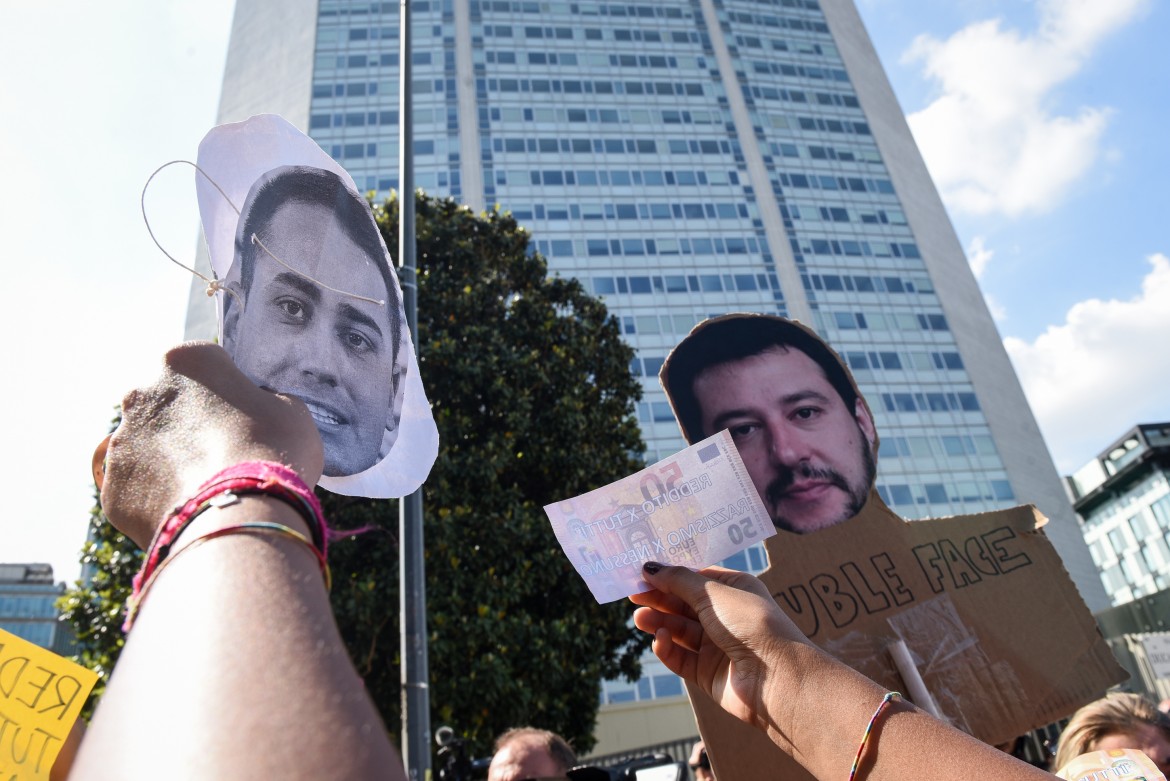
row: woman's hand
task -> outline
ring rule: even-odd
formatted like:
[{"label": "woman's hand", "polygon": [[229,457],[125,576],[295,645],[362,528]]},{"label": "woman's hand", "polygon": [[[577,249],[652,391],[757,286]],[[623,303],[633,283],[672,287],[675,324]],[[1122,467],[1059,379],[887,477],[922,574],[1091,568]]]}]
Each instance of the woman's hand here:
[{"label": "woman's hand", "polygon": [[226,352],[215,344],[194,342],[177,347],[166,353],[162,374],[152,385],[129,392],[122,401],[122,420],[115,432],[98,446],[93,463],[95,479],[100,487],[102,508],[111,523],[141,547],[148,546],[156,528],[167,513],[194,493],[203,482],[225,467],[251,460],[277,461],[295,469],[307,485],[316,485],[323,467],[322,443],[311,416],[299,400],[261,390],[237,369]]},{"label": "woman's hand", "polygon": [[[765,732],[772,742],[818,779],[850,778],[857,744],[887,693],[882,687],[817,649],[804,637],[773,600],[766,587],[752,575],[714,567],[698,572],[651,563],[644,567],[643,577],[655,590],[630,597],[640,607],[633,617],[638,628],[655,634],[654,652],[667,667],[707,693],[724,710]],[[966,778],[978,775],[1021,781],[1053,778],[963,733],[902,701],[888,706],[863,756],[866,781],[899,781],[906,778]],[[775,774],[766,756],[741,756],[740,768],[759,762],[759,778]],[[733,742],[722,750],[735,751]],[[712,755],[718,769],[719,755]]]},{"label": "woman's hand", "polygon": [[777,698],[775,672],[784,670],[783,661],[795,651],[810,648],[807,640],[777,606],[761,581],[748,574],[713,566],[697,573],[682,567],[667,567],[651,563],[644,568],[643,578],[656,589],[629,597],[634,603],[642,606],[633,614],[636,627],[655,636],[653,650],[660,660],[672,671],[701,688],[719,705],[741,720],[768,731],[774,730]]}]

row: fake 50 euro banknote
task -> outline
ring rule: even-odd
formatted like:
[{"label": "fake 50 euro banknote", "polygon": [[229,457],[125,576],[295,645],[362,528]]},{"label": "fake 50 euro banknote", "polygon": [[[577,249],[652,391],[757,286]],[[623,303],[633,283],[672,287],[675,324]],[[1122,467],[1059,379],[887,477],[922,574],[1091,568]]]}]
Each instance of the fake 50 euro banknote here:
[{"label": "fake 50 euro banknote", "polygon": [[599,603],[609,602],[649,589],[641,577],[641,565],[647,561],[698,568],[713,564],[776,533],[774,527],[728,432],[724,430],[658,463],[604,487],[544,507],[560,545]]}]

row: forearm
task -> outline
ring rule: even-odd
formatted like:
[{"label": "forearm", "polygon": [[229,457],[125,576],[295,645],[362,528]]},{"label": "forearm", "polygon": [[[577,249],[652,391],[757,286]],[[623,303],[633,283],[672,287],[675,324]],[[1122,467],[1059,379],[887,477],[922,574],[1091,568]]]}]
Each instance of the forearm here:
[{"label": "forearm", "polygon": [[350,661],[332,617],[317,560],[308,548],[293,539],[269,533],[231,533],[184,550],[180,548],[213,529],[254,521],[276,522],[307,535],[306,523],[286,503],[266,497],[246,497],[238,504],[204,513],[183,533],[168,565],[151,586],[71,774],[72,779],[200,778],[402,778],[401,765],[390,745],[382,723]]},{"label": "forearm", "polygon": [[[701,687],[723,710],[763,731],[771,741],[822,781],[852,781],[850,771],[871,720],[875,723],[856,777],[860,781],[903,781],[924,777],[937,781],[987,776],[1019,781],[1053,777],[1015,759],[895,699],[877,719],[873,717],[886,692],[874,682],[820,650],[807,639],[775,603],[763,583],[750,575],[713,566],[700,573],[652,563],[645,565],[642,574],[654,589],[630,597],[640,608],[634,615],[636,626],[655,635],[654,652],[669,669]],[[712,746],[715,771],[719,772],[719,746]]]},{"label": "forearm", "polygon": [[[819,779],[847,779],[865,730],[886,693],[879,685],[811,646],[791,644],[769,673],[766,728],[769,737]],[[876,721],[856,777],[865,781],[904,781],[911,778],[964,779],[979,776],[1012,779],[1053,779],[1050,775],[969,736],[904,702],[893,700]]]}]

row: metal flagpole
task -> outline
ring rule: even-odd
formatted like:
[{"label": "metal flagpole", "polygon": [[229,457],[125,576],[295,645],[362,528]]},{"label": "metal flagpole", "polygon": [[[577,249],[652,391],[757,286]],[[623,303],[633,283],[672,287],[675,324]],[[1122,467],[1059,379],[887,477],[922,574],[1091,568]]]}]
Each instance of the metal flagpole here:
[{"label": "metal flagpole", "polygon": [[[430,743],[430,718],[428,677],[424,545],[422,515],[422,487],[400,500],[400,627],[401,631],[402,739],[403,758],[410,781],[431,781]],[[417,329],[417,284],[412,140],[411,79],[411,29],[409,0],[400,0],[399,165],[399,277],[402,285],[405,315],[416,350],[420,348]]]}]

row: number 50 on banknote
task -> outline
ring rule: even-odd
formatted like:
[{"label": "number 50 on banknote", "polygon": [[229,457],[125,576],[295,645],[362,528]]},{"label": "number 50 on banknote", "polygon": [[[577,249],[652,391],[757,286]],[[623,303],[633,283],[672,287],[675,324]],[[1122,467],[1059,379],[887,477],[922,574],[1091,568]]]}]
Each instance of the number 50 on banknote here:
[{"label": "number 50 on banknote", "polygon": [[560,545],[599,603],[612,601],[649,589],[641,578],[641,567],[646,560],[698,568],[711,565],[776,533],[728,432],[723,431],[613,484],[544,507]]}]

